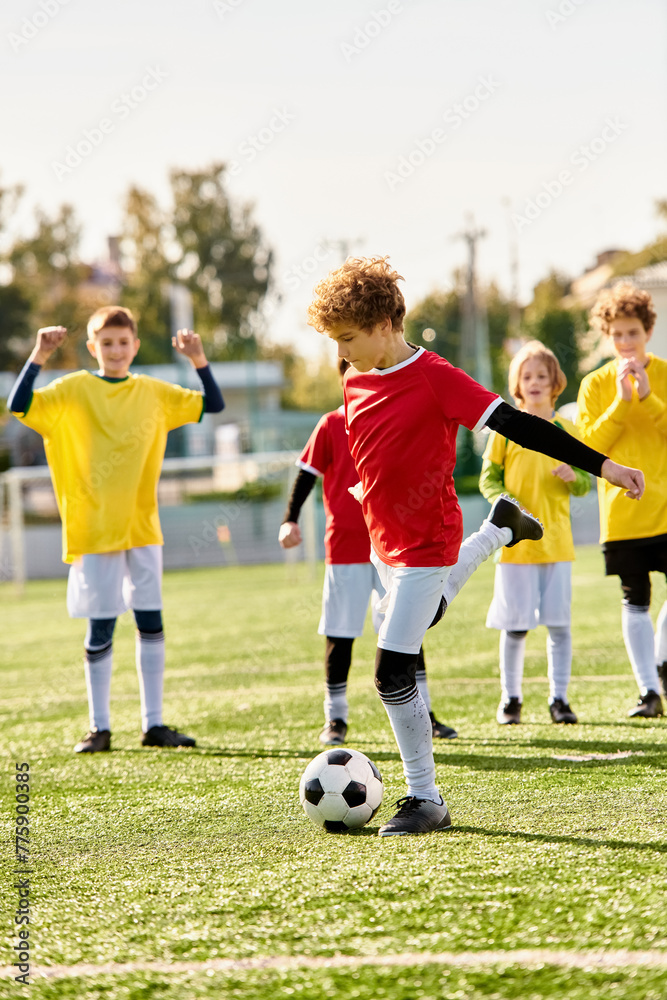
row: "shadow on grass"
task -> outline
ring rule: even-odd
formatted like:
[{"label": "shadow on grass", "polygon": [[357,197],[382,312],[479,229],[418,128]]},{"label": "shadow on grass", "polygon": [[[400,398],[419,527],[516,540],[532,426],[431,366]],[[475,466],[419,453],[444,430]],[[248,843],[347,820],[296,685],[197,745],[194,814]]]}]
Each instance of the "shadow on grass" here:
[{"label": "shadow on grass", "polygon": [[667,842],[638,842],[615,839],[604,840],[582,837],[552,834],[537,834],[521,831],[493,830],[481,827],[460,825],[455,825],[451,829],[452,833],[476,834],[484,837],[542,843],[565,844],[595,848],[604,847],[616,850],[631,850],[647,852],[667,853]]}]

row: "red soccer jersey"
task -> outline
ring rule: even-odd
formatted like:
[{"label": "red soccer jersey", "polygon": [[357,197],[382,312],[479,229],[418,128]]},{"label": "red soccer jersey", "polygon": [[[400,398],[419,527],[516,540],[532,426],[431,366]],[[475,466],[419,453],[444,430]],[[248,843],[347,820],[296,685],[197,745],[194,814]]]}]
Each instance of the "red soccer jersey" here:
[{"label": "red soccer jersey", "polygon": [[364,490],[363,510],[374,550],[382,561],[391,566],[448,566],[456,563],[462,538],[462,517],[453,482],[453,472],[456,461],[456,438],[459,424],[477,431],[502,400],[438,355],[420,348],[413,356],[392,368],[361,373],[350,367],[344,381],[346,421],[349,433],[349,447]]},{"label": "red soccer jersey", "polygon": [[343,407],[322,417],[313,431],[297,463],[303,470],[323,477],[323,499],[326,516],[325,547],[326,562],[332,564],[367,563],[370,559],[370,541],[361,505],[348,491],[348,487],[353,486],[360,480],[350,453]]}]

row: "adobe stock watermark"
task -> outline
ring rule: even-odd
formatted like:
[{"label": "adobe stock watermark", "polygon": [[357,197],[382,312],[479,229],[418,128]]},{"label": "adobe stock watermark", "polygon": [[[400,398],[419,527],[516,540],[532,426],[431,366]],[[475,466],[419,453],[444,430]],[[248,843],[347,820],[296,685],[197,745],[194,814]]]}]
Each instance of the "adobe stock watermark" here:
[{"label": "adobe stock watermark", "polygon": [[558,27],[574,14],[587,0],[561,0],[557,7],[550,9],[544,13],[547,21],[552,28]]},{"label": "adobe stock watermark", "polygon": [[296,120],[296,115],[282,107],[273,109],[272,115],[267,124],[256,133],[248,136],[239,144],[237,154],[240,159],[234,159],[229,162],[227,170],[230,176],[236,176],[241,173],[245,165],[252,163],[260,153],[273,143],[277,136],[283,132],[289,124]]},{"label": "adobe stock watermark", "polygon": [[224,19],[227,14],[232,13],[245,3],[245,0],[213,0],[212,5],[220,20]]},{"label": "adobe stock watermark", "polygon": [[341,42],[340,49],[348,63],[366,50],[373,40],[389,27],[397,14],[403,13],[404,8],[400,0],[389,0],[385,8],[378,10],[373,10],[369,19],[362,25],[358,25],[353,33],[351,42]]},{"label": "adobe stock watermark", "polygon": [[457,130],[470,118],[474,115],[485,102],[497,92],[501,84],[490,75],[479,77],[476,87],[459,102],[446,109],[442,116],[442,120],[449,128],[436,127],[425,137],[416,141],[411,151],[399,158],[394,170],[385,172],[384,178],[392,192],[414,174],[438,149],[447,139],[449,135]]},{"label": "adobe stock watermark", "polygon": [[107,136],[114,132],[118,123],[127,119],[167,78],[168,74],[157,66],[147,68],[139,82],[129,90],[124,92],[111,103],[111,117],[106,116],[102,118],[91,128],[84,129],[82,137],[66,147],[62,160],[52,160],[51,168],[59,182],[67,177],[103,143]]},{"label": "adobe stock watermark", "polygon": [[56,16],[60,11],[62,7],[68,4],[71,0],[40,0],[39,7],[32,15],[24,17],[18,31],[8,33],[7,38],[14,52],[18,52],[38,35]]},{"label": "adobe stock watermark", "polygon": [[517,233],[534,223],[574,182],[577,176],[585,172],[618,138],[629,127],[616,116],[607,118],[600,134],[587,143],[577,147],[568,158],[568,163],[577,170],[566,168],[559,171],[556,177],[542,182],[541,189],[534,197],[526,201],[522,213],[512,213],[512,222]]}]

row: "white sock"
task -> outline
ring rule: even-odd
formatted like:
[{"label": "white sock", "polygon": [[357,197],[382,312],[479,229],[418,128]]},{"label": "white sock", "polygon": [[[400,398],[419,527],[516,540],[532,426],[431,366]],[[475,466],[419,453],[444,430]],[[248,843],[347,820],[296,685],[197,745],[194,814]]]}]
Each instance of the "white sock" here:
[{"label": "white sock", "polygon": [[512,697],[522,700],[522,684],[526,637],[517,638],[504,629],[500,632],[499,652],[501,683],[501,697],[504,704]]},{"label": "white sock", "polygon": [[333,685],[325,682],[324,714],[325,722],[336,719],[340,719],[347,723],[348,715],[347,683],[342,683]]},{"label": "white sock", "polygon": [[430,695],[428,687],[427,677],[425,669],[418,669],[416,672],[416,681],[418,689],[429,713],[431,712],[431,704]]},{"label": "white sock", "polygon": [[622,632],[626,648],[630,661],[641,695],[645,695],[648,690],[659,691],[659,682],[654,654],[654,636],[652,623],[648,607],[632,605],[622,602]]},{"label": "white sock", "polygon": [[110,689],[113,661],[112,646],[109,642],[106,646],[95,649],[85,649],[84,668],[88,697],[90,729],[110,730]]},{"label": "white sock", "polygon": [[571,674],[572,650],[572,643],[571,630],[569,626],[563,627],[549,627],[547,641],[548,674],[550,689],[549,703],[551,704],[557,697],[567,703],[567,690]]},{"label": "white sock", "polygon": [[457,562],[452,568],[445,584],[443,595],[448,607],[475,570],[496,551],[512,541],[513,533],[509,527],[500,528],[485,519],[479,530],[466,538],[461,545]]},{"label": "white sock", "polygon": [[407,795],[440,803],[442,799],[435,783],[435,767],[432,743],[432,726],[426,705],[415,685],[400,691],[381,695],[382,700],[398,745],[402,760],[404,773],[408,786]]},{"label": "white sock", "polygon": [[658,615],[655,628],[655,661],[659,665],[667,661],[667,601],[665,601]]},{"label": "white sock", "polygon": [[156,725],[162,725],[162,711],[165,658],[165,646],[164,631],[156,633],[145,633],[137,632],[135,646],[136,664],[140,690],[142,726],[143,732]]}]

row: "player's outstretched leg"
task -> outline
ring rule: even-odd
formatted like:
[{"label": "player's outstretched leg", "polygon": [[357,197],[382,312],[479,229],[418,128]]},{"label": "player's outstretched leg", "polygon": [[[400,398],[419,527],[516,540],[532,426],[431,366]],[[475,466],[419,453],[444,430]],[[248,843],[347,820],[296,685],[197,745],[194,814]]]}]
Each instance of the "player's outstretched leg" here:
[{"label": "player's outstretched leg", "polygon": [[426,673],[426,668],[423,647],[419,651],[416,669],[416,684],[427,708],[432,726],[432,739],[452,739],[458,736],[457,731],[451,727],[437,720],[432,710],[430,695]]},{"label": "player's outstretched leg", "polygon": [[544,529],[539,519],[527,511],[515,500],[503,493],[493,504],[488,516],[483,522],[479,530],[466,538],[461,545],[457,562],[452,568],[445,584],[441,605],[430,627],[436,624],[442,617],[445,611],[476,569],[496,551],[504,546],[510,547],[523,540],[539,540],[543,535]]},{"label": "player's outstretched leg", "polygon": [[84,665],[89,707],[90,730],[74,748],[75,753],[92,753],[110,750],[111,743],[110,722],[110,688],[112,672],[112,641],[116,618],[110,619],[90,619],[84,643],[85,656]]},{"label": "player's outstretched leg", "polygon": [[136,641],[136,664],[140,690],[142,722],[142,733],[141,744],[145,746],[168,747],[194,747],[197,741],[162,723],[162,712],[165,654],[165,642],[160,611],[134,611],[137,626]]},{"label": "player's outstretched leg", "polygon": [[325,686],[324,711],[325,724],[319,735],[319,742],[325,746],[342,745],[346,740],[348,715],[347,684],[352,655],[353,638],[326,636],[325,663]]}]

